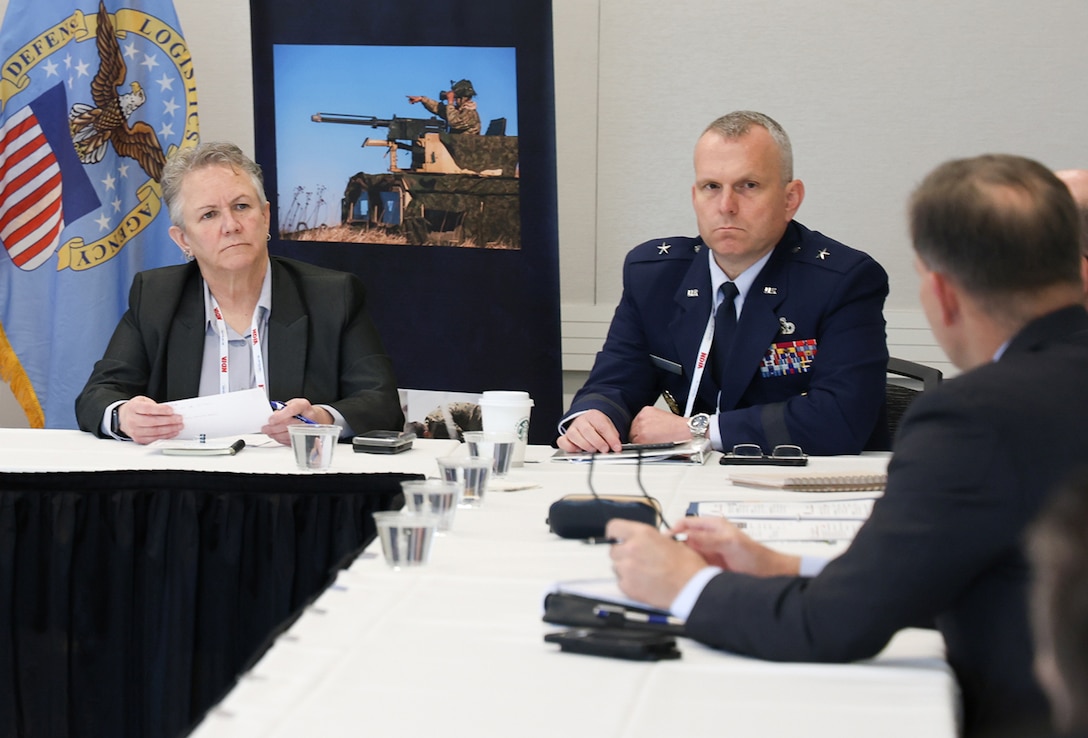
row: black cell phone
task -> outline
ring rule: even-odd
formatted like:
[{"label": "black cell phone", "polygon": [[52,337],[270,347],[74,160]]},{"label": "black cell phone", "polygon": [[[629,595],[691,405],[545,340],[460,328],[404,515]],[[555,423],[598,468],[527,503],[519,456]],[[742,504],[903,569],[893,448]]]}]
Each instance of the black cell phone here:
[{"label": "black cell phone", "polygon": [[546,642],[559,644],[562,651],[582,654],[604,656],[631,660],[651,661],[681,658],[681,653],[676,644],[675,637],[668,634],[610,629],[580,628],[546,634],[544,638]]},{"label": "black cell phone", "polygon": [[387,431],[376,430],[354,436],[352,442],[354,451],[365,453],[394,454],[409,450],[412,446],[416,435],[409,432]]}]

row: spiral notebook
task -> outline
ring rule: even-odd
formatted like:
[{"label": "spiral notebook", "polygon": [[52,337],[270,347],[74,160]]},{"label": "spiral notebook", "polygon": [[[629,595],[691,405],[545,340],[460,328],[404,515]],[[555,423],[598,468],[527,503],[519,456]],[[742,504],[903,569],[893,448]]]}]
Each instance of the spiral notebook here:
[{"label": "spiral notebook", "polygon": [[799,474],[795,472],[785,472],[777,473],[768,471],[755,473],[733,473],[728,476],[734,485],[757,488],[806,492],[833,492],[882,491],[886,485],[887,473],[815,473]]}]

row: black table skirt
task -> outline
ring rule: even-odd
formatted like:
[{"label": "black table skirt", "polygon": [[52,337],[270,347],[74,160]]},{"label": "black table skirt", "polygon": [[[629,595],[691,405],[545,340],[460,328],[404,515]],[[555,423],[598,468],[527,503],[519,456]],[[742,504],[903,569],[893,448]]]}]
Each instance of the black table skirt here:
[{"label": "black table skirt", "polygon": [[184,734],[220,699],[278,629],[333,580],[335,573],[375,537],[372,512],[401,506],[399,482],[419,475],[388,474],[287,476],[206,472],[129,471],[116,472],[0,474],[0,736],[172,736]]}]

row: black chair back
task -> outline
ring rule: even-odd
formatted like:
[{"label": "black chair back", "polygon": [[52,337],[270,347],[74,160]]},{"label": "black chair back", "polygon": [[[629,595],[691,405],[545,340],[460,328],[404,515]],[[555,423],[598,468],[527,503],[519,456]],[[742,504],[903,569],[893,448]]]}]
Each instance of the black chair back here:
[{"label": "black chair back", "polygon": [[[886,410],[889,433],[894,445],[895,436],[901,418],[910,404],[920,392],[932,389],[941,383],[943,375],[940,370],[923,364],[890,356],[887,367],[888,381],[886,385]],[[895,381],[904,378],[909,381]]]}]

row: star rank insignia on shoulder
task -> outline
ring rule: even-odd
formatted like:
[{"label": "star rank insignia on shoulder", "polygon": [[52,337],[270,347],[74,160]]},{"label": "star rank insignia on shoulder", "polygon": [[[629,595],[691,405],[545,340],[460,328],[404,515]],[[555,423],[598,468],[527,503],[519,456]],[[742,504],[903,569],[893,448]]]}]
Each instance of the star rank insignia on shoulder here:
[{"label": "star rank insignia on shoulder", "polygon": [[823,247],[817,254],[817,258],[821,260],[825,260],[830,253]]},{"label": "star rank insignia on shoulder", "polygon": [[668,254],[670,247],[671,249],[671,244],[663,241],[658,247],[657,246],[659,255],[663,255]]}]

